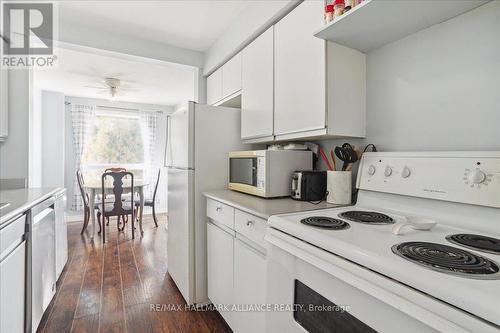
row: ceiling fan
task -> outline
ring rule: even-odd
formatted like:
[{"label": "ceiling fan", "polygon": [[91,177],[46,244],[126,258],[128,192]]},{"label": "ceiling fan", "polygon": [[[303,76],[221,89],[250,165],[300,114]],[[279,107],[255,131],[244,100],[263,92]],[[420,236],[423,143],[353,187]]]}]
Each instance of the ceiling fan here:
[{"label": "ceiling fan", "polygon": [[115,100],[119,92],[126,91],[140,91],[131,87],[131,85],[124,83],[121,79],[113,77],[105,77],[104,79],[96,82],[96,85],[91,86],[87,85],[85,87],[99,90],[101,93],[105,93],[109,96],[110,100]]}]

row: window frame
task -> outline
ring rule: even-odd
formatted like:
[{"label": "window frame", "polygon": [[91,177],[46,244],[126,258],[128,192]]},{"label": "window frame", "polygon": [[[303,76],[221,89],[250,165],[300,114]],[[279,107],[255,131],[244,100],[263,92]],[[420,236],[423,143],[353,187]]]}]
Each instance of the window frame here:
[{"label": "window frame", "polygon": [[143,162],[141,163],[81,163],[83,173],[88,173],[100,169],[104,171],[106,168],[117,167],[122,167],[128,170],[140,170],[145,174],[147,166],[147,157],[145,137],[147,134],[142,132],[145,130],[141,122],[141,113],[137,111],[111,110],[100,108],[96,108],[95,113],[96,120],[98,116],[105,117],[124,118],[135,119],[139,122],[140,134],[142,138],[143,142]]}]

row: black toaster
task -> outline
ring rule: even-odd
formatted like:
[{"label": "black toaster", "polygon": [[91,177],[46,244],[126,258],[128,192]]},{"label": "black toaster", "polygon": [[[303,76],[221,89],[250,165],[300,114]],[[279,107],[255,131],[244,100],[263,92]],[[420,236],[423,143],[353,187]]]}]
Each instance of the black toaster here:
[{"label": "black toaster", "polygon": [[326,171],[295,171],[292,175],[292,185],[291,198],[296,200],[307,201],[320,201],[326,199],[327,175]]}]

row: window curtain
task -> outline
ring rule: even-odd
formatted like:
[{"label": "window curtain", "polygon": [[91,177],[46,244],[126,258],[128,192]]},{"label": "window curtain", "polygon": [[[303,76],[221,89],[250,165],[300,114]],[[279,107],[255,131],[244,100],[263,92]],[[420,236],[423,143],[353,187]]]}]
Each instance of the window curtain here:
[{"label": "window curtain", "polygon": [[157,164],[155,158],[156,154],[155,153],[157,125],[157,112],[151,112],[147,111],[142,113],[141,116],[143,130],[142,131],[144,138],[143,138],[145,145],[145,158],[144,162],[145,166],[144,175],[144,179],[148,181],[149,185],[145,191],[146,197],[152,197],[153,195],[157,175],[157,171],[155,167]]},{"label": "window curtain", "polygon": [[74,152],[75,169],[73,173],[74,184],[73,187],[73,195],[71,207],[72,210],[81,210],[83,206],[81,195],[76,176],[76,172],[81,169],[81,162],[84,149],[89,139],[95,114],[95,107],[90,105],[72,104],[71,107],[71,114],[73,134]]}]

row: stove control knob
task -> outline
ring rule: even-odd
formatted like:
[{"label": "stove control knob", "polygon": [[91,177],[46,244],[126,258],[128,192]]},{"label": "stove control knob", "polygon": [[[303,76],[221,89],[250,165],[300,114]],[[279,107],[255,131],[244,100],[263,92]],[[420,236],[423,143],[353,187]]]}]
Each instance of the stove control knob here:
[{"label": "stove control knob", "polygon": [[384,171],[384,175],[387,177],[389,177],[392,173],[392,168],[388,166],[387,165]]},{"label": "stove control knob", "polygon": [[401,174],[402,178],[407,178],[409,177],[411,173],[410,169],[406,166],[402,169]]},{"label": "stove control knob", "polygon": [[375,174],[376,170],[375,166],[374,165],[370,165],[368,168],[368,174],[371,176]]},{"label": "stove control knob", "polygon": [[482,171],[480,169],[476,169],[471,171],[470,172],[468,175],[468,179],[471,183],[476,184],[481,184],[486,178],[486,174]]}]

